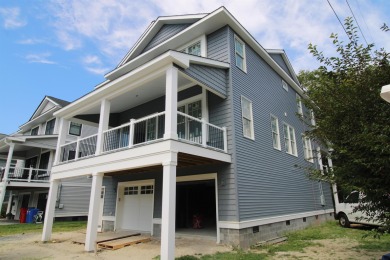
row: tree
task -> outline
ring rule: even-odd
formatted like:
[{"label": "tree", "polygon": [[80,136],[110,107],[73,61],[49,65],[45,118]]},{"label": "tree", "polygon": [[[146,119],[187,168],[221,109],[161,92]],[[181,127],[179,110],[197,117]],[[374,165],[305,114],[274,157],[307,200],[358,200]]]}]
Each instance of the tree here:
[{"label": "tree", "polygon": [[[331,37],[337,55],[333,57],[326,57],[314,44],[309,44],[309,50],[322,66],[313,71],[301,71],[298,76],[305,90],[307,99],[302,100],[306,106],[314,112],[316,123],[307,134],[323,146],[332,148],[331,156],[334,164],[332,174],[322,175],[315,171],[310,171],[311,176],[334,182],[340,187],[347,190],[358,190],[364,193],[365,197],[356,210],[362,210],[371,218],[386,224],[390,231],[390,104],[380,98],[381,87],[390,83],[390,54],[383,49],[373,52],[373,43],[366,46],[360,44],[356,28],[351,18],[347,18],[344,23],[349,40],[345,45],[335,33]],[[387,26],[381,29],[386,33]],[[325,151],[326,157],[331,155]]]}]

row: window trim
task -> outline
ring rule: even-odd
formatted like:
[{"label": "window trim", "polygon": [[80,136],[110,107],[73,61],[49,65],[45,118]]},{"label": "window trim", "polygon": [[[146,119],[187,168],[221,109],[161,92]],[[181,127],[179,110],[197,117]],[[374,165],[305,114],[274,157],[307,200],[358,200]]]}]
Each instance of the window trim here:
[{"label": "window trim", "polygon": [[303,116],[303,107],[301,98],[297,92],[296,94],[296,98],[297,106],[298,114],[302,116]]},{"label": "window trim", "polygon": [[[177,47],[177,51],[182,52],[184,48],[185,49],[186,49],[191,46],[197,43],[197,42],[201,42],[200,43],[201,52],[200,50],[201,56],[199,57],[207,57],[207,49],[206,38],[206,34],[202,35],[201,36],[194,39],[178,48]],[[187,52],[186,54],[188,54]],[[191,55],[190,53],[189,55]]]},{"label": "window trim", "polygon": [[289,90],[288,85],[282,78],[282,86],[284,90],[288,92],[288,88]]},{"label": "window trim", "polygon": [[[234,50],[235,66],[241,70],[246,73],[247,72],[246,59],[246,45],[244,41],[240,39],[237,35],[234,35]],[[243,48],[243,58],[236,50],[236,41],[237,41],[242,44]],[[243,60],[243,68],[241,68],[237,65],[236,56],[237,55],[239,55]]]},{"label": "window trim", "polygon": [[312,163],[314,163],[314,159],[313,148],[311,141],[311,139],[303,134],[302,137],[303,148],[304,154],[304,159],[309,162]]},{"label": "window trim", "polygon": [[314,112],[313,110],[310,110],[310,114],[311,118],[310,117],[311,124],[312,126],[316,126],[316,122]]},{"label": "window trim", "polygon": [[[35,136],[39,135],[40,126],[39,125],[33,128],[31,128],[30,133],[31,136]],[[36,130],[34,129],[38,129],[37,132],[37,134],[36,135],[32,135],[33,130]]]},{"label": "window trim", "polygon": [[[69,123],[68,134],[74,136],[81,136],[82,134],[83,124],[70,121]],[[80,126],[80,133],[79,135],[75,134],[74,134],[70,132],[72,122],[74,124],[79,124]]]},{"label": "window trim", "polygon": [[[277,150],[281,151],[281,146],[280,135],[280,131],[279,126],[278,117],[275,116],[271,114],[270,116],[271,122],[271,130],[272,140],[273,148]],[[277,139],[277,147],[275,147],[274,142],[274,134],[273,136],[274,132],[272,126],[272,120],[275,119],[276,125],[276,129],[277,133],[276,131]]]},{"label": "window trim", "polygon": [[[254,129],[253,111],[252,101],[244,96],[242,94],[241,97],[241,109],[242,125],[243,137],[253,140],[255,140]],[[249,119],[245,117],[244,117],[243,110],[243,99],[247,100],[249,102],[250,106],[250,116],[251,118]],[[245,135],[244,126],[244,119],[245,118],[250,121],[251,135],[252,136],[247,136]]]},{"label": "window trim", "polygon": [[[297,145],[295,131],[294,127],[293,127],[285,122],[283,122],[283,131],[285,143],[285,147],[286,153],[294,156],[298,157],[297,149]],[[289,140],[289,147],[291,147],[291,153],[287,147],[287,140]],[[287,135],[288,135],[286,138],[286,134],[284,128],[286,126],[288,131]],[[291,134],[290,129],[292,129],[293,140],[290,140]],[[295,147],[294,145],[294,149],[293,150],[291,146],[292,142],[293,141],[294,141]]]},{"label": "window trim", "polygon": [[[54,117],[46,121],[45,126],[45,135],[52,135],[56,133],[54,133],[56,124],[56,118]],[[51,134],[47,134],[47,130],[48,122],[52,121],[53,120],[54,120],[53,131]]]}]

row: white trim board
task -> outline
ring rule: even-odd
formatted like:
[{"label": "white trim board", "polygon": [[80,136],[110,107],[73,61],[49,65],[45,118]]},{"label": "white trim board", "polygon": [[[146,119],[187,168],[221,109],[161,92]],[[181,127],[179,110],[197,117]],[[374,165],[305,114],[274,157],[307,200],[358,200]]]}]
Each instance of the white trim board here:
[{"label": "white trim board", "polygon": [[244,221],[238,222],[223,221],[219,221],[219,227],[221,228],[236,229],[240,229],[269,224],[279,222],[306,217],[325,214],[330,213],[334,213],[334,209],[328,209],[326,210],[320,210],[300,213],[288,215],[264,218],[253,220]]}]

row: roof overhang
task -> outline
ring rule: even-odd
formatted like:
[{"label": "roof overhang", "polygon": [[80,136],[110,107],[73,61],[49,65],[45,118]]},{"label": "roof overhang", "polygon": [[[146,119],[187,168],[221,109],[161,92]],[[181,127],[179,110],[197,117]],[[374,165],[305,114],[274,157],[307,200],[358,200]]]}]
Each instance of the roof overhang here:
[{"label": "roof overhang", "polygon": [[101,99],[109,99],[119,95],[121,92],[125,91],[124,86],[128,90],[132,88],[135,88],[145,83],[146,80],[158,77],[165,73],[165,69],[170,65],[174,64],[185,69],[189,68],[191,64],[196,64],[218,68],[228,69],[231,64],[210,59],[187,54],[170,50],[148,62],[140,66],[134,66],[134,64],[130,63],[122,70],[117,70],[118,78],[107,83],[61,109],[54,113],[55,116],[69,118],[73,117],[78,114],[81,110],[86,110],[95,106],[100,105]]},{"label": "roof overhang", "polygon": [[383,99],[388,102],[390,103],[390,84],[388,85],[386,85],[382,87],[380,95],[382,98]]}]

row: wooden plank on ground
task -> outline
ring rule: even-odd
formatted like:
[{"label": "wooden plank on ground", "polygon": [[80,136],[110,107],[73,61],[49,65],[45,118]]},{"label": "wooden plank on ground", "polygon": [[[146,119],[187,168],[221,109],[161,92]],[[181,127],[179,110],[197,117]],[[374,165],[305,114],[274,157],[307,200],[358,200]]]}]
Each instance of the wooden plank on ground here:
[{"label": "wooden plank on ground", "polygon": [[[99,243],[106,242],[115,240],[124,238],[136,236],[140,236],[142,234],[138,233],[134,233],[132,234],[127,235],[123,236],[115,237],[109,239],[99,240],[96,242]],[[76,240],[78,239],[72,241],[72,243],[77,244],[79,244],[84,245],[85,243],[85,238],[79,238],[81,239]]]},{"label": "wooden plank on ground", "polygon": [[151,241],[151,238],[147,236],[134,236],[132,237],[124,238],[116,240],[99,243],[98,242],[98,247],[101,248],[114,250],[118,249],[135,244],[137,244]]}]

